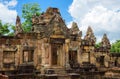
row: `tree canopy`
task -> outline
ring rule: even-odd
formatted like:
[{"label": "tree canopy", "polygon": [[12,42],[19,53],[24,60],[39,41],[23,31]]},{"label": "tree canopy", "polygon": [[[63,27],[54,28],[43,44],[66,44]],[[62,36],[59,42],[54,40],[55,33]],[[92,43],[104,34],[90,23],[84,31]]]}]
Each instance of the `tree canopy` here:
[{"label": "tree canopy", "polygon": [[96,42],[95,47],[98,48],[101,46],[101,42],[97,43]]},{"label": "tree canopy", "polygon": [[111,45],[111,52],[114,53],[120,53],[120,40],[117,40],[116,42]]},{"label": "tree canopy", "polygon": [[[26,3],[28,4],[24,4],[22,8],[22,17],[24,20],[23,24],[22,22],[22,27],[25,32],[30,32],[32,25],[32,16],[34,15],[39,16],[40,15],[40,11],[39,4],[37,3]],[[15,29],[15,25],[8,23],[3,24],[1,20],[0,21],[0,34],[2,35],[6,35],[13,36],[14,34]]]},{"label": "tree canopy", "polygon": [[0,34],[2,35],[6,35],[10,32],[9,27],[10,26],[12,26],[8,23],[2,24],[2,21],[0,19]]},{"label": "tree canopy", "polygon": [[22,23],[22,27],[25,32],[29,32],[31,30],[32,24],[32,16],[35,15],[39,16],[40,15],[40,11],[39,4],[37,3],[26,3],[28,4],[24,4],[22,8],[22,19],[23,17],[25,21]]}]

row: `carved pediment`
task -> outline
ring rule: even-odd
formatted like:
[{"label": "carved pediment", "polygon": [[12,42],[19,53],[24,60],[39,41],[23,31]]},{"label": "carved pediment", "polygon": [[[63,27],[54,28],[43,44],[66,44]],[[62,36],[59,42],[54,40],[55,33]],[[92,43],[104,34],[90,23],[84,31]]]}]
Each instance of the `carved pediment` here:
[{"label": "carved pediment", "polygon": [[68,33],[69,35],[68,31],[69,32],[67,27],[62,19],[60,15],[56,14],[56,15],[51,21],[49,27],[51,34],[52,35],[61,35],[65,37],[69,36]]},{"label": "carved pediment", "polygon": [[63,20],[58,9],[56,8],[48,8],[47,11],[39,16],[34,15],[32,19],[33,27],[32,28],[32,32],[35,32],[40,34],[40,37],[44,38],[45,37],[50,37],[52,35],[62,35],[66,37],[67,35],[68,37],[69,32],[68,34],[68,29]]}]

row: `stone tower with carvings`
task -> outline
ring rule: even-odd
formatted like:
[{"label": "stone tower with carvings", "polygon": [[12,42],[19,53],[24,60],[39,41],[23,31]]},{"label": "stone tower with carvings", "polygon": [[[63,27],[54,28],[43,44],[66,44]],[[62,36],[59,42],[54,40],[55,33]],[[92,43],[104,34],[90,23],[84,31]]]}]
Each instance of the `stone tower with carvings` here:
[{"label": "stone tower with carvings", "polygon": [[[96,78],[100,76],[104,74],[105,73],[104,71],[102,74],[98,71],[103,71],[99,69],[101,68],[99,67],[105,67],[103,68],[110,67],[114,67],[110,64],[119,64],[119,62],[114,63],[114,56],[112,60],[111,61],[110,48],[111,46],[106,34],[105,33],[103,37],[99,48],[95,48],[96,38],[92,29],[89,25],[85,36],[82,39],[82,32],[79,28],[77,24],[78,23],[73,22],[71,28],[68,28],[65,23],[62,17],[58,8],[53,8],[49,7],[46,11],[46,12],[38,16],[34,15],[33,14],[32,21],[32,27],[31,32],[25,33],[22,28],[21,23],[19,16],[17,16],[16,21],[16,26],[15,35],[13,36],[0,36],[0,73],[9,77],[9,79],[60,79],[75,79],[88,77],[82,72],[86,73],[89,72],[97,72],[96,74],[98,75],[99,73],[99,76],[95,75],[95,79]],[[119,59],[118,57],[117,62]]]}]

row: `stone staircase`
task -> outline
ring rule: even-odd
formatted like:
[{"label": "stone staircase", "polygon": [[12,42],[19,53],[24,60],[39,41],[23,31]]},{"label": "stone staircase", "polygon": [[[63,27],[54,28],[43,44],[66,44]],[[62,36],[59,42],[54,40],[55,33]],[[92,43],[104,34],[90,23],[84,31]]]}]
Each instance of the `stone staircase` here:
[{"label": "stone staircase", "polygon": [[55,67],[57,68],[49,68],[45,70],[45,73],[48,74],[53,74],[62,75],[66,75],[66,72],[64,68],[59,68]]},{"label": "stone staircase", "polygon": [[63,68],[58,68],[53,70],[56,72],[54,73],[58,74],[65,75],[66,73],[65,69]]}]

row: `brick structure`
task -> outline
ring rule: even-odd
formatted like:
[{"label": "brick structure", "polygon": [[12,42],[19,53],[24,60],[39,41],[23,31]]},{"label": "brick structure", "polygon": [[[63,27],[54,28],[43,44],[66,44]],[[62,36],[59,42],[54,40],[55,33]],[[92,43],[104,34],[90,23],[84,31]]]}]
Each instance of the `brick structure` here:
[{"label": "brick structure", "polygon": [[[118,61],[119,57],[118,57],[116,61],[115,58],[116,56],[111,55],[110,52],[110,46],[111,46],[106,34],[105,33],[101,42],[101,46],[98,48],[95,47],[96,39],[91,27],[89,26],[86,33],[85,37],[82,39],[82,31],[80,31],[76,23],[74,21],[71,28],[69,30],[66,25],[60,14],[59,9],[51,7],[47,9],[45,13],[43,13],[39,16],[34,15],[32,19],[32,28],[30,32],[26,34],[23,30],[21,26],[21,22],[19,16],[17,16],[16,23],[16,28],[15,35],[13,36],[0,36],[0,73],[6,75],[8,75],[9,79],[74,79],[72,78],[77,79],[81,77],[83,79],[87,78],[87,74],[89,79],[103,79],[100,77],[105,75],[103,74],[109,69],[107,68],[112,68],[115,66],[119,66],[120,62]],[[88,74],[96,75],[95,76],[95,78],[89,76]]]}]

